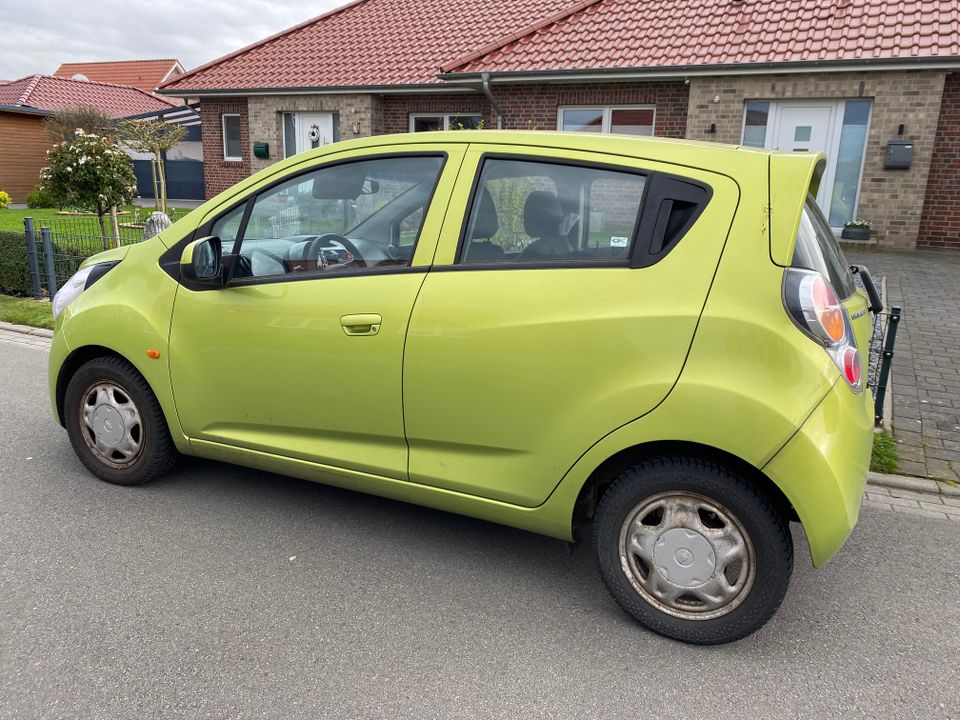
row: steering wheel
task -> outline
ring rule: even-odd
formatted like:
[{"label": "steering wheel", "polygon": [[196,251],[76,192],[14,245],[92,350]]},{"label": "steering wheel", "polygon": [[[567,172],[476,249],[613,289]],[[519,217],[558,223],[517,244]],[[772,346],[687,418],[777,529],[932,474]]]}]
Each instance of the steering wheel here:
[{"label": "steering wheel", "polygon": [[334,233],[328,233],[320,236],[310,243],[306,253],[306,257],[316,259],[318,268],[323,267],[320,262],[322,248],[331,246],[331,243],[335,241],[344,247],[353,257],[354,259],[342,265],[348,265],[356,263],[358,267],[365,267],[366,263],[356,246],[344,236]]}]

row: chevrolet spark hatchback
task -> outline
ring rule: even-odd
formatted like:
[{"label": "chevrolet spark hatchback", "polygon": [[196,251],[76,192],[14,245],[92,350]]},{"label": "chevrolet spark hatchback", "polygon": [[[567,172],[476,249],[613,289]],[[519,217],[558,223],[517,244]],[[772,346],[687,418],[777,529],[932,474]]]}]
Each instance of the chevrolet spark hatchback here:
[{"label": "chevrolet spark hatchback", "polygon": [[571,541],[591,536],[601,574],[616,601],[639,622],[664,635],[695,643],[729,642],[755,631],[774,614],[785,593],[793,565],[790,520],[802,522],[815,566],[822,565],[841,547],[856,522],[870,451],[872,415],[861,377],[870,325],[866,302],[813,201],[823,157],[651,139],[481,131],[382,137],[339,143],[287,159],[226,190],[154,239],[91,257],[56,297],[49,384],[54,409],[80,459],[92,473],[110,482],[134,486],[167,471],[179,453],[223,460],[483,518]]}]

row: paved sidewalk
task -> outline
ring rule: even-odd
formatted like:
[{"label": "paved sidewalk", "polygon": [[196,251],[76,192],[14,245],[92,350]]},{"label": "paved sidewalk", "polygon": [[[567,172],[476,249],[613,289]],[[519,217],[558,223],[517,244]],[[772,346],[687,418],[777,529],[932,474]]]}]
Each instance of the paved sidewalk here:
[{"label": "paved sidewalk", "polygon": [[904,315],[899,327],[893,365],[893,424],[900,457],[900,473],[960,482],[960,253],[929,251],[878,251],[869,253],[848,253],[848,260],[866,265],[874,275],[887,275],[888,304],[903,306]]}]

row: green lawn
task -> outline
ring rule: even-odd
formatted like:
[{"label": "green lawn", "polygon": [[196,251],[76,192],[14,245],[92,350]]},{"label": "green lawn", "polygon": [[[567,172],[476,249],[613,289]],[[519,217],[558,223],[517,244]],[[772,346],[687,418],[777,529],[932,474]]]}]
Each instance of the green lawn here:
[{"label": "green lawn", "polygon": [[[46,224],[69,223],[73,233],[99,236],[100,232],[97,215],[58,215],[58,209],[7,209],[0,210],[0,231],[9,231],[22,232],[24,228],[24,218],[33,217],[36,229]],[[134,220],[134,215],[119,215],[119,223],[130,222]],[[185,213],[170,207],[171,219],[175,220]],[[145,219],[153,208],[139,208],[141,220]],[[132,213],[137,209],[132,205],[121,208]],[[109,234],[110,221],[107,215],[106,221]]]},{"label": "green lawn", "polygon": [[53,329],[53,321],[50,302],[36,300],[12,297],[0,294],[0,321],[49,329]]}]

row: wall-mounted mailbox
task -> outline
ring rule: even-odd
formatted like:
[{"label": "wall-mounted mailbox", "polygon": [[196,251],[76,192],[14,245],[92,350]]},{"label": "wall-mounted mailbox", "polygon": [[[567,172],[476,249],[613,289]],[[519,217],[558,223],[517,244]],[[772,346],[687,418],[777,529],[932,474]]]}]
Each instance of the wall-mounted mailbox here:
[{"label": "wall-mounted mailbox", "polygon": [[253,144],[253,152],[255,157],[263,159],[269,159],[269,143],[258,142]]},{"label": "wall-mounted mailbox", "polygon": [[888,141],[884,167],[886,169],[909,169],[911,165],[913,153],[913,141]]}]

